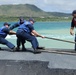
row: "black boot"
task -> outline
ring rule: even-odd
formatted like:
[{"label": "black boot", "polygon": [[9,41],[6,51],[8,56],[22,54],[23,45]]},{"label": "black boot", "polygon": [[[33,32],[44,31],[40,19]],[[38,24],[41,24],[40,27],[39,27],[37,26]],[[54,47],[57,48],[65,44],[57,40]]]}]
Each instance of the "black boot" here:
[{"label": "black boot", "polygon": [[0,49],[1,51],[1,46]]},{"label": "black boot", "polygon": [[45,49],[45,47],[37,47],[37,49]]},{"label": "black boot", "polygon": [[20,47],[16,47],[16,50],[14,51],[20,51]]},{"label": "black boot", "polygon": [[22,47],[22,51],[25,51],[28,50],[24,47]]},{"label": "black boot", "polygon": [[42,53],[38,50],[36,49],[35,48],[33,53],[35,54],[39,54]]}]

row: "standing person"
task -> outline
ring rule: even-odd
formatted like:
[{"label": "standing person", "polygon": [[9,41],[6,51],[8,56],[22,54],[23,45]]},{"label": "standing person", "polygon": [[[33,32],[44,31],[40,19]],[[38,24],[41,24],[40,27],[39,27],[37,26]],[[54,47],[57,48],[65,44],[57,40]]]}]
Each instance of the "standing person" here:
[{"label": "standing person", "polygon": [[[72,13],[73,18],[72,19],[70,31],[71,36],[72,35],[74,35],[74,28],[76,28],[76,11],[75,9]],[[75,32],[75,43],[76,41],[76,30]],[[76,42],[75,44],[75,52],[76,50]]]},{"label": "standing person", "polygon": [[0,28],[0,44],[3,44],[7,46],[11,49],[15,49],[15,46],[10,42],[5,39],[7,35],[8,34],[12,34],[10,35],[15,34],[17,33],[15,32],[10,30],[9,28],[10,24],[9,24],[6,22],[5,22],[3,27]]},{"label": "standing person", "polygon": [[[23,38],[21,39],[17,38],[17,44],[16,51],[19,51],[20,50],[20,46],[22,43],[22,51],[26,51],[25,45],[23,44],[25,44],[25,40]],[[26,22],[23,17],[20,17],[19,20],[20,21],[16,23],[10,27],[10,31],[11,30],[15,28],[18,27]]]},{"label": "standing person", "polygon": [[39,44],[36,38],[36,36],[38,36],[43,38],[45,37],[41,35],[37,32],[35,30],[33,26],[34,22],[35,22],[33,18],[30,18],[29,21],[24,22],[22,25],[20,25],[18,29],[16,34],[19,39],[24,39],[30,42],[31,43],[34,50],[34,53],[38,53],[39,51],[36,49],[43,49],[43,47],[39,47]]}]

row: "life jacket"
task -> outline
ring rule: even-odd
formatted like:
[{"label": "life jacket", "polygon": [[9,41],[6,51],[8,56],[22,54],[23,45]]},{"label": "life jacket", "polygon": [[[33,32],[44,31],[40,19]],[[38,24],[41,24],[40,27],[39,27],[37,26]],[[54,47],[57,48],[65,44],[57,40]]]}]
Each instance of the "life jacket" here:
[{"label": "life jacket", "polygon": [[76,26],[76,19],[74,17],[72,20],[74,24],[75,28]]},{"label": "life jacket", "polygon": [[4,39],[7,35],[7,33],[3,32],[3,30],[5,27],[4,25],[1,29],[0,27],[0,37],[1,35]]},{"label": "life jacket", "polygon": [[22,29],[24,31],[28,33],[30,33],[30,28],[29,30],[28,25],[30,25],[32,24],[28,21],[24,21],[23,25],[22,23],[21,25],[19,21],[19,25],[18,29]]}]

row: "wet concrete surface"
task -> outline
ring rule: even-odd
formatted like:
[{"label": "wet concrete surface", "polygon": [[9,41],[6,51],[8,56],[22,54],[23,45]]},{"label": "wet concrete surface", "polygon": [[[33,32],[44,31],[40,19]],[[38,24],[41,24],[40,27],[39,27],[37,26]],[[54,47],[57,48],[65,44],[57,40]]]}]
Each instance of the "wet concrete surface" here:
[{"label": "wet concrete surface", "polygon": [[75,56],[71,55],[67,55],[59,54],[49,53],[43,52],[39,54],[34,54],[31,52],[12,52],[8,50],[9,51],[5,50],[1,50],[0,53],[0,75],[76,75],[76,56],[74,55]]}]

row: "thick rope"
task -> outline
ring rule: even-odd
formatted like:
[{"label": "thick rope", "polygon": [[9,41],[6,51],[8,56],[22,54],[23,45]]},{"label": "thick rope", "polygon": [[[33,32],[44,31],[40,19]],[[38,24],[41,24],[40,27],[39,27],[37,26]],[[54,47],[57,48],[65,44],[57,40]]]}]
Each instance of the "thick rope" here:
[{"label": "thick rope", "polygon": [[45,38],[55,40],[66,42],[75,44],[76,42],[65,40],[54,38],[49,37],[45,37]]}]

